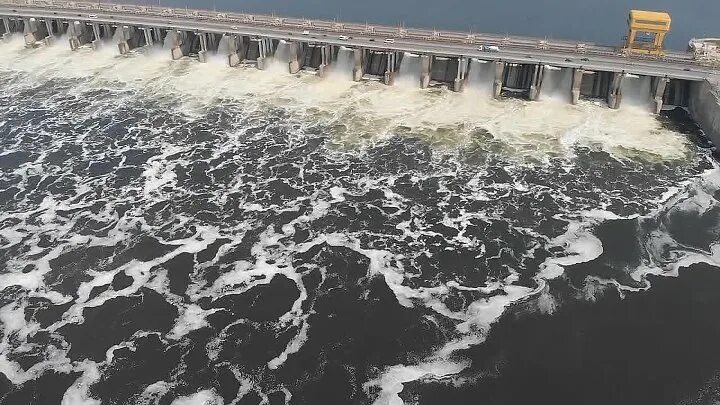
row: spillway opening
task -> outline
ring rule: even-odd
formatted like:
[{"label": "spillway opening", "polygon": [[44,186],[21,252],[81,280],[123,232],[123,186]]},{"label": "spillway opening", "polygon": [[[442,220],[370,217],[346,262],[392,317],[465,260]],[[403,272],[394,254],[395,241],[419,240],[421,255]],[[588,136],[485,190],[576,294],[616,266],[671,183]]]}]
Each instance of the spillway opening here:
[{"label": "spillway opening", "polygon": [[491,61],[476,59],[470,59],[469,69],[467,77],[467,84],[466,88],[472,91],[480,92],[491,96],[493,87],[495,71],[495,64]]},{"label": "spillway opening", "polygon": [[569,68],[563,68],[549,65],[545,65],[542,82],[542,90],[540,93],[540,99],[556,101],[571,102],[571,95],[573,75],[573,70]]},{"label": "spillway opening", "polygon": [[529,65],[523,64],[507,63],[503,72],[503,90],[502,94],[504,97],[523,98],[528,98],[528,97],[533,75],[537,65]]},{"label": "spillway opening", "polygon": [[399,69],[396,84],[408,87],[418,87],[420,82],[421,67],[420,60],[420,55],[405,52],[403,56]]},{"label": "spillway opening", "polygon": [[591,71],[585,71],[583,74],[580,90],[580,98],[589,99],[598,99],[607,100],[610,85],[612,81],[613,72]]},{"label": "spillway opening", "polygon": [[336,56],[330,75],[332,78],[340,80],[352,80],[353,76],[354,62],[354,53],[353,49],[343,46],[338,47]]},{"label": "spillway opening", "polygon": [[630,74],[625,74],[621,85],[622,93],[623,105],[640,108],[645,108],[649,109],[651,105],[650,95],[651,93],[651,77],[647,76],[642,76]]}]

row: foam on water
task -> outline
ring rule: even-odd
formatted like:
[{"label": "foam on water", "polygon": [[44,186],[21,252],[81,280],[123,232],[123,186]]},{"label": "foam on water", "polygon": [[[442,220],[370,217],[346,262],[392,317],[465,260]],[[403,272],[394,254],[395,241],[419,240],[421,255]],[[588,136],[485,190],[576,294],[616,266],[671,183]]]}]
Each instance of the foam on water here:
[{"label": "foam on water", "polygon": [[[63,40],[52,46],[27,49],[16,39],[0,46],[7,57],[0,60],[5,106],[0,106],[2,122],[27,116],[26,121],[0,125],[8,134],[0,162],[27,155],[24,161],[0,172],[2,183],[17,187],[0,215],[0,254],[7,259],[0,275],[0,289],[22,288],[1,305],[0,371],[17,386],[52,370],[80,375],[64,393],[63,403],[97,403],[98,391],[121,357],[138,350],[142,340],[157,336],[165,351],[178,344],[191,349],[201,334],[211,329],[206,345],[209,369],[228,364],[240,387],[232,403],[253,393],[266,402],[270,393],[291,397],[278,371],[292,373],[294,362],[322,331],[312,328],[322,294],[365,288],[355,302],[378,302],[384,291],[370,291],[371,280],[382,280],[398,312],[424,320],[440,340],[395,363],[372,365],[375,378],[355,383],[375,403],[398,403],[402,384],[429,375],[440,379],[460,372],[469,365],[454,354],[484,341],[492,326],[510,305],[534,297],[547,297],[545,280],[560,277],[566,267],[602,258],[603,246],[593,227],[615,219],[645,221],[681,214],[707,218],[716,206],[717,170],[695,177],[708,159],[682,134],[665,127],[645,110],[626,107],[616,112],[591,102],[569,104],[490,99],[481,87],[459,94],[443,89],[419,90],[412,55],[404,55],[398,86],[354,82],[336,73],[326,78],[192,61],[170,61],[166,50],[118,56],[111,50],[71,52]],[[63,336],[68,329],[99,321],[89,314],[120,300],[154,295],[162,297],[174,313],[165,328],[139,330],[104,349],[101,357],[79,359]],[[663,226],[650,227],[646,247],[654,258],[631,270],[638,281],[656,268],[667,274],[692,261],[718,262],[718,244],[690,251]],[[154,403],[173,394],[174,405],[226,402],[214,387],[187,387],[184,364],[158,380],[148,381],[132,399],[138,403]],[[224,355],[237,349],[249,358],[257,350],[234,343],[257,333],[260,339],[278,343],[254,369]],[[252,308],[280,279],[292,293],[283,308]],[[35,298],[66,307],[46,326],[28,314],[36,309]],[[334,261],[317,259],[323,251],[343,252],[344,268],[366,262],[360,273],[333,274]],[[216,326],[236,300],[259,312]],[[30,367],[21,366],[17,354],[40,353],[40,360]],[[45,346],[30,340],[41,331],[57,339]],[[43,114],[41,123],[24,114],[32,108]]]}]

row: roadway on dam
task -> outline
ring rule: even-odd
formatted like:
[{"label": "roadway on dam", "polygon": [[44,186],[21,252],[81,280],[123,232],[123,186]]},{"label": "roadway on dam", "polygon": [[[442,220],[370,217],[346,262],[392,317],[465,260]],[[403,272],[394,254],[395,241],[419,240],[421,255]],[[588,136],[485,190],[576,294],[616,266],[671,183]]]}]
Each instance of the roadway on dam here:
[{"label": "roadway on dam", "polygon": [[[645,58],[637,58],[608,54],[607,49],[595,53],[590,48],[587,53],[573,53],[566,51],[535,49],[525,49],[515,46],[502,46],[499,52],[480,51],[477,46],[485,40],[496,40],[497,36],[484,37],[475,33],[474,44],[449,41],[434,41],[395,37],[392,43],[385,43],[384,39],[389,37],[388,32],[369,34],[363,30],[349,29],[346,24],[341,32],[333,32],[325,28],[276,26],[216,19],[210,20],[170,14],[163,16],[96,9],[73,9],[12,3],[0,3],[0,15],[15,17],[51,18],[92,22],[178,29],[214,33],[235,33],[241,35],[256,36],[295,41],[325,43],[334,45],[388,51],[394,51],[457,57],[462,56],[486,60],[502,60],[509,63],[532,64],[549,64],[553,66],[612,72],[624,72],[632,74],[696,81],[705,80],[716,74],[715,70],[699,65],[688,59],[657,60]],[[340,35],[351,36],[348,40],[338,39]]]}]

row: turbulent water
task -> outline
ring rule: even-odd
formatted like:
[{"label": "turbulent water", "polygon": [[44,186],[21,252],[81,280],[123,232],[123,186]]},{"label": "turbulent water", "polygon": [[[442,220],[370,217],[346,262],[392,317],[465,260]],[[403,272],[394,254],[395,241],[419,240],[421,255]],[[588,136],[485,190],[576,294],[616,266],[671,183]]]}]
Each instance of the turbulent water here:
[{"label": "turbulent water", "polygon": [[705,403],[718,398],[720,359],[717,322],[720,252],[720,174],[707,141],[681,110],[654,117],[642,108],[608,109],[599,102],[491,100],[483,86],[468,86],[466,93],[350,81],[351,73],[336,72],[323,79],[311,74],[288,75],[283,69],[228,68],[220,57],[205,65],[189,58],[172,62],[165,51],[119,57],[112,48],[71,52],[64,40],[53,46],[25,49],[20,38],[0,46],[0,323],[1,404],[269,404],[534,403],[670,403]]}]

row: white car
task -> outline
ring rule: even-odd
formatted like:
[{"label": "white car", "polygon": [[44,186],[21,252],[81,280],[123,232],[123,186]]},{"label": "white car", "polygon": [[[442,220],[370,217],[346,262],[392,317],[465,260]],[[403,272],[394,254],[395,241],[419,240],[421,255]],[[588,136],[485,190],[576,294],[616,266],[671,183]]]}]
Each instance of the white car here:
[{"label": "white car", "polygon": [[234,30],[238,30],[239,29],[238,26],[231,26],[231,29]]},{"label": "white car", "polygon": [[350,37],[343,35],[342,35],[337,38],[340,40],[346,41],[350,39]]},{"label": "white car", "polygon": [[302,32],[302,35],[310,35],[310,32],[307,30],[306,30]]},{"label": "white car", "polygon": [[388,38],[384,40],[384,42],[390,44],[395,43],[395,39],[389,38]]},{"label": "white car", "polygon": [[90,14],[89,13],[88,18],[93,19],[97,19],[98,17],[98,16],[94,14]]},{"label": "white car", "polygon": [[485,46],[484,49],[485,51],[490,52],[499,52],[500,50],[501,49],[497,46],[496,46],[490,45],[492,46]]}]

